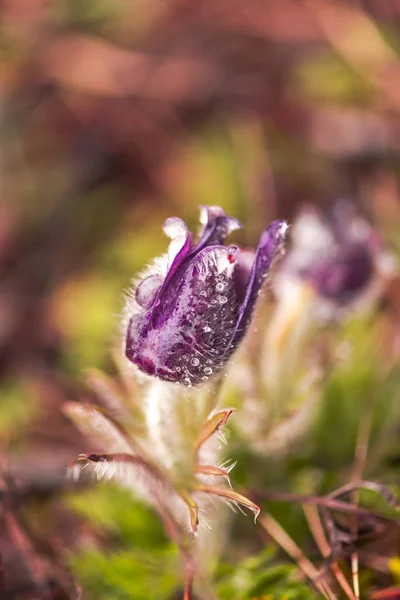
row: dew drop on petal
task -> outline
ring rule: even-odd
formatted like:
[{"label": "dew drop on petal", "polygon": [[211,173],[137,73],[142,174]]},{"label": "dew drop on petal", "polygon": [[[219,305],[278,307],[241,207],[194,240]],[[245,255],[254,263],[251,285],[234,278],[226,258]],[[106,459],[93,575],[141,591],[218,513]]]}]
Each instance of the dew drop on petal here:
[{"label": "dew drop on petal", "polygon": [[211,327],[210,327],[207,325],[203,327],[203,331],[207,333],[211,332],[212,331]]},{"label": "dew drop on petal", "polygon": [[200,362],[198,358],[195,357],[191,359],[191,365],[194,366],[198,366]]},{"label": "dew drop on petal", "polygon": [[224,283],[220,282],[218,283],[217,283],[216,287],[216,291],[219,292],[223,291],[225,287]]},{"label": "dew drop on petal", "polygon": [[205,367],[204,369],[204,373],[207,375],[211,375],[212,373],[212,369],[209,367]]},{"label": "dew drop on petal", "polygon": [[230,245],[228,249],[228,253],[227,257],[230,263],[234,263],[236,260],[237,256],[239,252],[239,248],[237,246],[233,245]]},{"label": "dew drop on petal", "polygon": [[135,293],[135,298],[138,304],[143,308],[147,309],[151,307],[162,284],[163,280],[160,275],[152,275],[145,278],[138,286]]},{"label": "dew drop on petal", "polygon": [[227,297],[222,295],[218,296],[218,302],[221,304],[225,304],[227,301]]}]

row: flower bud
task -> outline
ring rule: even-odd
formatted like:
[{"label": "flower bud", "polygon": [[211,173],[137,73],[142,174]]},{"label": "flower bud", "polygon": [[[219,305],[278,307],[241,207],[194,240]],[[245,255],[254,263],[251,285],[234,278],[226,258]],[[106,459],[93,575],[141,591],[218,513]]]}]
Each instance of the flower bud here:
[{"label": "flower bud", "polygon": [[247,251],[242,254],[237,246],[224,246],[225,239],[232,231],[241,227],[237,220],[227,216],[220,207],[205,207],[202,212],[204,227],[198,244],[192,244],[192,237],[184,222],[177,218],[168,218],[163,229],[172,240],[168,253],[168,263],[165,273],[151,273],[140,282],[127,308],[126,357],[145,373],[167,381],[183,383],[188,386],[206,381],[213,374],[221,370],[245,334],[250,322],[260,290],[275,258],[281,253],[288,224],[283,221],[275,221],[268,226],[262,235],[258,247],[251,260]]},{"label": "flower bud", "polygon": [[296,280],[308,283],[313,287],[319,298],[334,307],[344,307],[367,295],[371,289],[375,289],[377,280],[393,271],[393,265],[387,269],[388,255],[384,250],[383,246],[376,233],[368,223],[358,214],[354,206],[348,201],[340,200],[324,215],[315,208],[304,209],[294,224],[292,232],[293,245],[284,262],[276,281],[278,296],[280,291],[285,289],[285,284]]}]

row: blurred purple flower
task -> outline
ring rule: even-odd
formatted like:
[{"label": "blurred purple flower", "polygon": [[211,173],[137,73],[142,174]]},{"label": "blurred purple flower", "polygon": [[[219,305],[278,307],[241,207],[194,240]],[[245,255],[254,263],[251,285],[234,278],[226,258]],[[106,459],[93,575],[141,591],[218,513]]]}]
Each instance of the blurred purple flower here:
[{"label": "blurred purple flower", "polygon": [[376,233],[371,227],[357,212],[354,206],[349,201],[339,200],[327,214],[323,214],[315,208],[309,207],[302,212],[293,227],[292,235],[293,245],[283,265],[278,284],[278,291],[286,280],[300,279],[311,284],[321,299],[339,306],[347,305],[369,291],[380,274],[390,270],[390,259]]},{"label": "blurred purple flower", "polygon": [[369,247],[358,242],[346,241],[335,249],[331,255],[316,260],[315,264],[311,265],[304,273],[305,277],[312,282],[320,295],[324,298],[332,300],[341,304],[350,300],[367,286],[371,280],[374,272],[374,262],[372,253]]},{"label": "blurred purple flower", "polygon": [[242,226],[235,218],[227,216],[220,207],[203,207],[202,214],[204,227],[198,244],[193,244],[191,234],[184,222],[175,217],[168,218],[164,226],[164,231],[172,240],[168,252],[168,266],[144,277],[136,288],[133,301],[128,302],[127,310],[126,357],[144,372],[172,382],[180,382],[188,386],[207,380],[212,374],[221,370],[245,334],[250,322],[260,290],[274,260],[282,251],[287,225],[284,221],[274,221],[263,231],[256,253],[241,252],[237,246],[224,246],[225,237]]}]

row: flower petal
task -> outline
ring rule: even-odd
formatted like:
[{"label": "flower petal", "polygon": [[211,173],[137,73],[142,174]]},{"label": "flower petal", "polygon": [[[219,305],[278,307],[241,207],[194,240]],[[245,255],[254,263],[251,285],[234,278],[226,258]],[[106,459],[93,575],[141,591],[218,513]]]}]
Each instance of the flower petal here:
[{"label": "flower petal", "polygon": [[243,302],[245,298],[252,271],[256,256],[256,252],[253,250],[249,250],[241,250],[238,256],[235,266],[233,275],[235,283],[235,288],[237,296],[239,302]]},{"label": "flower petal", "polygon": [[229,341],[235,329],[237,314],[237,304],[232,275],[235,257],[230,248],[219,246],[212,246],[204,249],[192,258],[177,286],[166,286],[159,306],[153,308],[147,320],[131,319],[127,339],[126,353],[128,358],[145,372],[172,381],[180,381],[188,385],[208,379],[212,373],[221,369],[225,361],[222,357],[227,353]]},{"label": "flower petal", "polygon": [[[159,302],[159,298],[163,293],[165,289],[170,283],[182,263],[188,255],[191,247],[192,241],[191,235],[185,223],[177,217],[169,217],[164,224],[163,229],[167,236],[171,238],[171,241],[168,250],[168,270],[165,278],[163,282],[159,287],[153,298],[153,305],[157,306]],[[144,308],[151,308],[147,306]]]},{"label": "flower petal", "polygon": [[235,230],[242,228],[242,224],[238,220],[233,217],[227,216],[221,207],[215,206],[203,206],[201,209],[201,221],[204,225],[200,240],[191,253],[191,255],[197,254],[199,251],[208,246],[217,245],[222,245],[229,234]]},{"label": "flower petal", "polygon": [[259,243],[248,283],[245,297],[242,304],[239,309],[239,316],[230,343],[234,348],[244,335],[251,319],[255,306],[256,301],[265,279],[274,261],[278,258],[282,251],[288,226],[286,221],[278,220],[271,223],[263,233]]}]

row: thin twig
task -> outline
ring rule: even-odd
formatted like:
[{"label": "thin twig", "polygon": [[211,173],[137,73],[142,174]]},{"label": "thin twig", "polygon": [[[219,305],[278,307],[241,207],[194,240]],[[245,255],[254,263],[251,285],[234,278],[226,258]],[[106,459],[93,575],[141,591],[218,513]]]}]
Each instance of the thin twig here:
[{"label": "thin twig", "polygon": [[335,498],[339,491],[342,493],[350,489],[354,489],[355,484],[359,487],[367,487],[368,482],[357,482],[357,483],[345,486],[326,496],[317,496],[305,494],[294,494],[286,492],[270,491],[253,492],[246,495],[254,498],[259,502],[263,500],[269,500],[281,502],[293,502],[303,504],[313,504],[326,507],[328,509],[349,514],[356,514],[360,516],[368,516],[377,518],[388,523],[399,522],[395,519],[391,518],[379,514],[374,511],[361,507],[355,505],[351,503],[339,500]]},{"label": "thin twig", "polygon": [[324,582],[318,581],[318,571],[311,561],[304,555],[302,551],[288,534],[271,515],[263,513],[259,518],[258,522],[265,530],[280,546],[298,565],[300,569],[304,572],[321,594],[328,600],[338,600],[328,584]]},{"label": "thin twig", "polygon": [[[317,508],[315,504],[304,504],[303,508],[310,530],[317,545],[323,557],[328,558],[331,554],[331,549],[326,537]],[[351,587],[339,566],[338,562],[335,560],[329,565],[339,585],[350,600],[356,600]]]},{"label": "thin twig", "polygon": [[[362,478],[365,466],[368,450],[368,444],[371,432],[374,404],[373,397],[366,404],[365,409],[362,413],[356,443],[354,461],[351,479],[352,484],[359,482]],[[360,598],[359,576],[359,558],[356,548],[351,555],[351,565],[354,593],[357,600]],[[350,530],[354,540],[356,540],[358,535],[358,519],[357,514],[352,514],[350,521]],[[359,488],[351,492],[351,498],[354,504],[358,506],[359,500]]]},{"label": "thin twig", "polygon": [[387,486],[373,481],[363,480],[353,481],[338,488],[326,496],[326,498],[335,499],[355,490],[366,489],[371,490],[382,496],[390,506],[399,509],[399,505],[397,497]]}]

